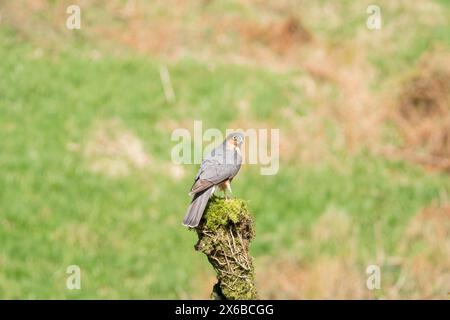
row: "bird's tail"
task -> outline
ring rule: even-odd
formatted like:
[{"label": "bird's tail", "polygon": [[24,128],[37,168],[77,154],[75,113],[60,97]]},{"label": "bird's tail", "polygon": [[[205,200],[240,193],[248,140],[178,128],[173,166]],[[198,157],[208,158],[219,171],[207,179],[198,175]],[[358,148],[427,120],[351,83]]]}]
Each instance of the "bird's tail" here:
[{"label": "bird's tail", "polygon": [[183,220],[183,225],[191,227],[197,227],[203,215],[203,213],[210,197],[214,191],[214,187],[210,188],[196,194],[195,195],[191,203]]}]

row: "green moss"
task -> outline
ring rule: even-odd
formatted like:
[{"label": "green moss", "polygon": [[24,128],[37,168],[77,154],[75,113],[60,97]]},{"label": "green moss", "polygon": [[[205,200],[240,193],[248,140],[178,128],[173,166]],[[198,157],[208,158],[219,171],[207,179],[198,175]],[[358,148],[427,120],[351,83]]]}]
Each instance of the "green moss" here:
[{"label": "green moss", "polygon": [[227,225],[229,222],[236,223],[243,217],[249,217],[249,214],[247,204],[244,200],[238,199],[230,199],[226,200],[217,196],[213,196],[209,202],[205,212],[206,225],[208,229],[215,231],[221,226]]},{"label": "green moss", "polygon": [[227,200],[214,196],[210,200],[206,209],[205,217],[196,229],[199,239],[195,249],[202,252],[208,257],[208,260],[216,271],[218,281],[213,289],[212,298],[217,299],[244,300],[257,299],[258,295],[254,283],[254,270],[252,258],[249,253],[249,247],[250,241],[255,237],[254,226],[254,221],[249,211],[245,201],[238,199],[231,199]]},{"label": "green moss", "polygon": [[232,277],[228,277],[228,286],[221,286],[223,294],[227,299],[232,300],[253,300],[257,299],[257,293],[256,288],[254,284],[254,271],[253,266],[249,273],[249,278]]}]

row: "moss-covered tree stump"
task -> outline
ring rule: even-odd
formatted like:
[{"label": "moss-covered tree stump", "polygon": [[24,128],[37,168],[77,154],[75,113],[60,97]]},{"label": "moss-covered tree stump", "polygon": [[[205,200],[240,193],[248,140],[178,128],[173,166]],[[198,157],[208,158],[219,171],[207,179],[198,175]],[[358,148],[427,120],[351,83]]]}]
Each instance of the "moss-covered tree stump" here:
[{"label": "moss-covered tree stump", "polygon": [[210,200],[205,210],[202,220],[196,229],[199,239],[195,247],[196,250],[204,253],[215,270],[218,281],[214,286],[211,298],[216,299],[241,300],[257,299],[257,292],[254,283],[254,269],[249,251],[249,244],[255,235],[253,218],[249,212],[245,201],[238,199],[225,199],[213,196]]}]

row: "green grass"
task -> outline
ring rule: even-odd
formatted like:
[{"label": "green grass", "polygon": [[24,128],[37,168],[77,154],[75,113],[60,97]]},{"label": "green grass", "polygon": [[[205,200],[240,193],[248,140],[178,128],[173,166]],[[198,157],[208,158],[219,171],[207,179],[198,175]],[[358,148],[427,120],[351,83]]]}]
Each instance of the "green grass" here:
[{"label": "green grass", "polygon": [[[14,41],[11,35],[2,34],[2,41],[6,44],[1,50],[0,81],[1,101],[0,129],[2,137],[0,163],[2,170],[0,184],[2,209],[0,239],[2,243],[0,290],[2,297],[50,298],[63,297],[92,298],[96,297],[115,298],[134,297],[173,298],[189,288],[191,278],[202,261],[193,251],[194,236],[181,227],[181,220],[189,200],[187,190],[191,182],[190,176],[181,182],[173,182],[159,169],[161,165],[170,161],[170,131],[156,129],[158,122],[183,119],[197,113],[196,119],[206,119],[207,126],[225,128],[226,124],[234,119],[236,99],[243,87],[256,93],[255,99],[269,114],[274,100],[264,101],[258,97],[268,95],[281,101],[286,98],[279,91],[282,82],[260,70],[250,73],[241,68],[220,68],[212,74],[202,65],[189,61],[170,67],[178,101],[176,105],[166,105],[158,74],[157,62],[135,57],[116,58],[107,56],[97,62],[83,57],[84,51],[66,52],[56,56],[46,54],[41,58],[33,58],[34,47]],[[89,172],[81,153],[68,151],[68,143],[83,144],[89,137],[90,130],[98,121],[118,118],[144,142],[146,151],[155,159],[154,165],[143,172],[134,172],[128,177],[114,179]],[[70,292],[65,287],[65,268],[71,264],[80,265],[83,275],[82,292]],[[189,170],[192,177],[196,168],[192,165]],[[269,92],[263,87],[273,87]],[[203,81],[207,76],[211,81]]]},{"label": "green grass", "polygon": [[[234,65],[219,65],[213,70],[199,61],[183,60],[169,65],[177,100],[171,104],[166,103],[158,74],[159,60],[130,54],[118,56],[104,52],[100,60],[91,60],[88,54],[89,44],[57,53],[44,51],[42,57],[35,57],[35,45],[21,41],[14,31],[2,29],[0,33],[0,231],[0,298],[174,298],[195,296],[199,274],[210,269],[207,263],[193,248],[197,236],[180,225],[189,201],[187,192],[198,166],[186,166],[187,175],[177,182],[164,172],[165,165],[170,163],[171,131],[160,124],[172,121],[189,124],[196,119],[202,119],[205,126],[223,130],[236,119],[238,101],[244,97],[249,99],[252,113],[259,120],[278,119],[278,108],[288,105],[292,94],[303,95],[291,85],[293,75]],[[439,199],[439,194],[450,191],[450,180],[446,174],[430,173],[416,166],[361,153],[355,156],[336,156],[342,165],[338,169],[327,163],[306,166],[282,160],[279,174],[262,177],[256,167],[245,167],[233,184],[234,195],[247,200],[256,220],[257,235],[251,249],[256,258],[270,254],[275,259],[280,251],[302,258],[318,255],[308,234],[319,216],[332,206],[344,210],[359,228],[360,261],[370,260],[375,254],[374,224],[380,223],[387,236],[382,239],[388,254],[397,255],[396,245],[410,218],[422,208]],[[87,162],[82,153],[68,150],[70,142],[84,146],[95,124],[108,119],[117,119],[143,142],[145,151],[152,157],[152,164],[143,170],[134,169],[126,176],[115,178],[89,171]],[[72,264],[80,265],[82,275],[82,291],[66,290],[66,267]],[[415,41],[413,53],[407,48],[395,58],[409,62],[425,49],[427,40]],[[321,248],[322,253],[335,254],[339,249],[334,243]],[[304,252],[299,251],[299,238],[307,241]],[[298,113],[307,112],[303,106],[293,106]],[[345,30],[343,37],[353,33]],[[284,124],[277,121],[277,126],[283,128]]]}]

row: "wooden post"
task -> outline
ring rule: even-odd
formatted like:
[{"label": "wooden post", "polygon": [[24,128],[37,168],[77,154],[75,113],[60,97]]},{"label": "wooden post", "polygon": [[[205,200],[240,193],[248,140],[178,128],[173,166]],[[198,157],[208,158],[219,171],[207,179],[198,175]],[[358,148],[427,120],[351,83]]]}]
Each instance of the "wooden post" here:
[{"label": "wooden post", "polygon": [[249,300],[258,298],[254,282],[254,268],[252,262],[252,258],[249,253],[249,244],[255,235],[253,218],[249,212],[245,201],[238,199],[233,199],[225,200],[221,198],[213,196],[210,200],[205,210],[202,220],[196,229],[198,236],[198,240],[195,249],[204,253],[215,270],[218,282],[214,285],[211,299],[242,300]]}]

